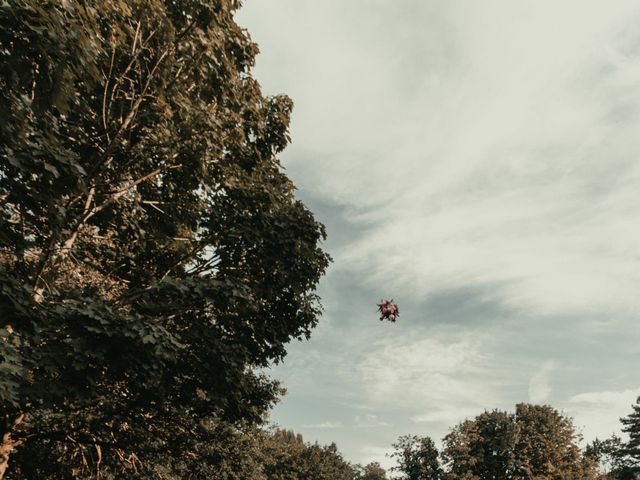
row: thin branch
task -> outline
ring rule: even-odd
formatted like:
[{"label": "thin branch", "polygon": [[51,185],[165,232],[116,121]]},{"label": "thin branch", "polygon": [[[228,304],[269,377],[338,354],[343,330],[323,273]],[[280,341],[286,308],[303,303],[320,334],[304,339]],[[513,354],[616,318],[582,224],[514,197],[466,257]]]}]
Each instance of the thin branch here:
[{"label": "thin branch", "polygon": [[219,263],[221,259],[218,255],[214,255],[201,264],[193,267],[186,272],[189,275],[195,275],[199,274],[216,267]]},{"label": "thin branch", "polygon": [[166,212],[165,212],[160,208],[156,205],[161,202],[154,201],[144,200],[143,199],[142,203],[148,205],[161,213],[166,215]]},{"label": "thin branch", "polygon": [[[115,82],[109,102],[108,109],[108,114],[114,101],[120,85],[123,79],[126,79],[129,73],[138,60],[141,54],[146,46],[153,37],[157,31],[153,30],[149,35],[143,42],[139,50],[133,54],[131,59],[120,76]],[[134,38],[134,43],[136,41]]]},{"label": "thin branch", "polygon": [[[120,190],[112,193],[110,197],[101,204],[94,207],[90,211],[85,210],[86,213],[80,222],[78,222],[69,238],[64,243],[60,250],[60,255],[64,255],[64,253],[70,251],[82,226],[85,225],[88,220],[98,213],[102,211],[107,207],[116,201],[136,186],[157,175],[166,169],[178,168],[182,165],[176,165],[163,168],[158,168],[151,172],[139,178]],[[86,203],[85,208],[88,206],[93,198],[94,187],[92,189]]]},{"label": "thin branch", "polygon": [[106,101],[107,99],[108,89],[113,69],[115,58],[116,49],[115,48],[115,42],[112,45],[112,54],[110,63],[109,70],[106,80],[103,94],[102,107],[102,115],[103,125],[108,143],[110,142],[110,138],[108,130],[107,121],[107,112],[106,114],[107,106]]},{"label": "thin branch", "polygon": [[103,210],[107,206],[117,200],[122,196],[128,192],[134,187],[156,176],[160,173],[166,170],[174,169],[182,167],[182,164],[160,167],[145,175],[132,182],[125,187],[117,191],[109,192],[112,196],[100,206],[95,208],[94,214]]},{"label": "thin branch", "polygon": [[[165,49],[156,61],[147,77],[139,96],[135,101],[114,136],[110,138],[107,131],[107,122],[115,97],[123,80],[135,65],[141,54],[157,32],[154,30],[142,41],[139,21],[132,45],[132,58],[112,87],[110,101],[106,104],[106,96],[115,59],[115,48],[112,53],[112,63],[103,95],[103,107],[102,118],[105,129],[108,144],[103,152],[102,159],[95,164],[85,180],[85,185],[91,185],[102,170],[113,161],[113,151],[133,122],[163,61],[176,47],[175,43]],[[40,285],[43,273],[47,267],[54,259],[54,252],[63,255],[71,249],[81,228],[91,217],[111,204],[136,185],[158,174],[161,170],[159,169],[137,180],[122,191],[117,192],[99,206],[88,211],[87,208],[93,200],[95,189],[95,184],[87,197],[84,210],[79,219],[74,226],[70,235],[62,244],[60,249],[55,248],[60,241],[60,230],[53,234],[47,251],[38,266],[34,281],[34,299],[39,302],[42,297],[42,289]],[[190,29],[190,26],[183,34]]]},{"label": "thin branch", "polygon": [[113,305],[115,307],[120,307],[131,304],[136,300],[145,294],[153,290],[157,289],[173,270],[186,261],[190,259],[200,251],[204,249],[207,245],[201,242],[188,252],[182,256],[169,268],[165,272],[157,282],[140,289],[129,292],[115,301]]},{"label": "thin branch", "polygon": [[140,35],[140,33],[141,21],[138,21],[137,24],[136,30],[134,36],[134,40],[133,42],[131,54],[133,55],[135,54],[136,46],[137,41]]},{"label": "thin branch", "polygon": [[73,433],[73,437],[64,431],[55,431],[51,432],[43,432],[35,433],[22,437],[17,440],[22,443],[28,440],[37,439],[50,440],[65,443],[69,443],[94,446],[98,445],[102,447],[125,449],[148,453],[154,453],[166,451],[166,447],[156,447],[154,448],[144,447],[139,444],[131,445],[126,445],[121,442],[105,440],[97,438],[85,433]]}]

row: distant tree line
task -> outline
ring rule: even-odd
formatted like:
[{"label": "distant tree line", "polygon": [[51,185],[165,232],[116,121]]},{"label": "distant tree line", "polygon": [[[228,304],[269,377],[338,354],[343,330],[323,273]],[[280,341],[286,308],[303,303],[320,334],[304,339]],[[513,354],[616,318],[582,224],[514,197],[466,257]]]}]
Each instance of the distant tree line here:
[{"label": "distant tree line", "polygon": [[526,404],[517,405],[514,413],[497,410],[484,412],[472,419],[464,421],[452,428],[443,440],[440,452],[431,438],[423,436],[407,435],[400,437],[393,446],[394,450],[391,456],[396,460],[395,475],[391,477],[377,464],[370,464],[363,468],[356,469],[357,475],[352,477],[361,480],[386,480],[390,478],[405,480],[636,480],[640,478],[640,398],[638,398],[631,414],[621,419],[623,426],[622,431],[629,436],[626,442],[616,435],[604,441],[596,439],[581,450],[578,444],[580,439],[570,418],[564,416],[552,407]]},{"label": "distant tree line", "polygon": [[[580,439],[570,418],[564,416],[550,406],[523,404],[517,405],[514,413],[497,410],[487,411],[470,420],[466,420],[454,427],[442,441],[442,451],[438,450],[431,438],[412,435],[401,436],[394,446],[393,456],[398,463],[394,470],[400,476],[392,477],[404,480],[635,480],[640,478],[640,398],[638,398],[631,414],[621,419],[623,426],[622,431],[628,435],[628,442],[615,435],[604,441],[596,439],[581,450],[578,444]],[[386,472],[380,470],[366,478],[381,480],[387,479]]]},{"label": "distant tree line", "polygon": [[162,450],[148,451],[142,456],[123,459],[112,456],[101,457],[95,445],[80,450],[67,448],[63,443],[53,450],[19,449],[14,453],[10,478],[152,479],[277,480],[601,480],[635,480],[640,478],[640,456],[636,447],[640,424],[636,413],[640,408],[640,398],[632,414],[622,419],[630,440],[624,442],[618,437],[593,441],[582,450],[578,446],[579,437],[570,419],[549,406],[519,404],[513,413],[498,410],[486,411],[453,427],[443,440],[441,450],[428,436],[402,435],[393,446],[391,457],[397,465],[388,472],[375,462],[364,465],[350,463],[342,455],[335,444],[325,445],[305,442],[301,435],[285,429],[267,429],[251,423],[234,425],[220,419],[202,421],[196,430],[183,437],[189,444],[188,454],[183,457],[168,455]]}]

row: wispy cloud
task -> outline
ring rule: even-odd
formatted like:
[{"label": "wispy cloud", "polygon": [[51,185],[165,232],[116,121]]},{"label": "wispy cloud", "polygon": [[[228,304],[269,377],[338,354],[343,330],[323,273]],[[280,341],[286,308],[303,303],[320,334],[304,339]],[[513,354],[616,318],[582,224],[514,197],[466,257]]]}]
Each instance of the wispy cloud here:
[{"label": "wispy cloud", "polygon": [[380,419],[379,420],[378,415],[372,414],[367,414],[363,415],[355,415],[353,426],[356,428],[371,428],[388,427],[392,425],[388,422]]},{"label": "wispy cloud", "polygon": [[[331,252],[335,260],[323,286],[326,317],[310,344],[292,347],[290,360],[276,370],[292,392],[276,413],[309,428],[302,413],[313,398],[320,418],[340,419],[344,427],[326,430],[358,460],[375,457],[401,433],[423,433],[437,437],[455,422],[489,408],[509,408],[521,401],[543,402],[566,408],[589,435],[618,429],[617,417],[626,413],[637,377],[634,360],[639,356],[640,226],[640,138],[640,35],[637,28],[640,7],[635,0],[604,2],[532,0],[488,0],[483,2],[418,0],[356,2],[283,0],[248,0],[240,16],[262,48],[255,73],[268,93],[287,92],[295,101],[291,147],[284,153],[283,163],[309,205],[328,220]],[[388,328],[376,321],[372,303],[387,294],[401,301],[401,322]],[[355,417],[363,412],[377,415],[382,424],[365,452]],[[344,414],[333,412],[339,402]]]},{"label": "wispy cloud", "polygon": [[569,398],[566,405],[567,412],[574,417],[575,422],[587,440],[591,440],[597,437],[603,439],[613,434],[621,435],[621,426],[619,419],[632,413],[632,406],[640,395],[640,387],[616,391],[597,391],[580,393]]},{"label": "wispy cloud", "polygon": [[344,428],[344,425],[339,421],[324,421],[324,422],[313,424],[304,424],[303,426],[304,428],[317,429],[331,429]]},{"label": "wispy cloud", "polygon": [[360,429],[386,427],[391,426],[391,424],[385,421],[379,419],[377,415],[373,414],[366,414],[362,415],[357,415],[354,417],[352,422],[346,424],[341,421],[324,421],[319,423],[307,424],[302,425],[304,428],[317,429],[332,429],[353,428]]},{"label": "wispy cloud", "polygon": [[[633,221],[640,212],[640,171],[635,152],[640,95],[630,88],[640,77],[626,28],[638,7],[631,2],[621,2],[616,9],[567,2],[549,15],[547,6],[529,2],[490,2],[477,5],[455,2],[437,5],[427,2],[378,3],[356,27],[362,9],[347,5],[338,18],[333,17],[335,2],[305,3],[292,9],[303,18],[325,18],[321,25],[294,21],[279,37],[299,39],[289,52],[294,62],[277,77],[298,101],[294,129],[295,143],[286,156],[289,168],[304,175],[309,167],[314,177],[304,187],[354,208],[354,221],[367,221],[373,231],[336,253],[336,268],[365,271],[372,282],[391,281],[397,288],[410,289],[414,294],[442,285],[499,284],[501,302],[546,313],[617,309],[627,312],[638,307],[634,288],[640,281],[639,273],[628,261],[638,253],[640,231]],[[301,163],[309,156],[318,158],[313,166]],[[578,5],[582,15],[577,23],[572,13]],[[331,26],[332,35],[325,36],[323,25]],[[381,31],[382,18],[389,28]]]},{"label": "wispy cloud", "polygon": [[547,361],[531,378],[529,382],[528,397],[529,395],[529,402],[536,404],[543,404],[548,401],[552,392],[552,387],[550,381],[550,376],[554,368],[554,361]]},{"label": "wispy cloud", "polygon": [[389,469],[395,465],[395,461],[391,457],[393,450],[390,445],[388,446],[365,444],[358,449],[358,457],[365,459],[362,463],[378,462],[384,469]]},{"label": "wispy cloud", "polygon": [[491,406],[497,401],[495,380],[483,373],[490,364],[490,359],[485,351],[490,342],[478,337],[448,342],[427,338],[414,338],[402,336],[380,340],[373,345],[369,353],[363,356],[356,369],[359,374],[368,404],[395,411],[402,411],[414,421],[439,423],[437,431],[444,430],[444,423],[452,420],[461,421],[465,416]]}]

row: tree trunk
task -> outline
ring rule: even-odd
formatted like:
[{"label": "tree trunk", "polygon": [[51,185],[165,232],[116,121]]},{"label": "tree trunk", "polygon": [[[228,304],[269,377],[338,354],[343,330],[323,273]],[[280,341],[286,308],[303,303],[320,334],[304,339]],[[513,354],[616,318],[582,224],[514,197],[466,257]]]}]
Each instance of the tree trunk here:
[{"label": "tree trunk", "polygon": [[0,480],[3,479],[9,464],[10,455],[21,442],[13,439],[12,434],[17,426],[21,423],[24,418],[25,414],[22,413],[16,416],[5,416],[4,424],[1,432],[2,436],[0,447]]}]

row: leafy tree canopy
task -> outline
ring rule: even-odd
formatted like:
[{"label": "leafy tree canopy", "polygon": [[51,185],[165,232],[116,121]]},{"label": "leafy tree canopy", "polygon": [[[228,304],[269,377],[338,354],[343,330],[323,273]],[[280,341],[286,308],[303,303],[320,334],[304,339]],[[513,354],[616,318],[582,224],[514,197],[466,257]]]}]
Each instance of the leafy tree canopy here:
[{"label": "leafy tree canopy", "polygon": [[637,469],[634,461],[625,454],[625,445],[621,438],[613,434],[611,437],[604,440],[596,439],[586,446],[585,451],[585,456],[593,461],[598,465],[602,480],[635,480]]},{"label": "leafy tree canopy", "polygon": [[402,480],[440,480],[443,476],[443,471],[440,465],[438,457],[438,451],[432,439],[428,437],[421,437],[413,435],[406,435],[400,437],[394,445],[394,452],[391,456],[395,458],[398,464],[395,470],[401,473]]},{"label": "leafy tree canopy", "polygon": [[586,454],[597,462],[603,474],[603,478],[607,480],[635,480],[640,477],[640,397],[636,399],[636,404],[632,406],[632,412],[627,416],[620,419],[623,427],[622,432],[627,434],[627,442],[615,435],[605,440],[596,439],[587,446]]},{"label": "leafy tree canopy", "polygon": [[372,462],[364,466],[356,466],[356,480],[388,480],[385,469],[381,467],[378,462]]},{"label": "leafy tree canopy", "polygon": [[324,446],[304,442],[302,436],[289,430],[276,430],[265,445],[263,453],[266,459],[264,465],[264,471],[267,479],[280,480],[355,480],[356,468],[343,459],[335,444]]},{"label": "leafy tree canopy", "polygon": [[78,0],[6,0],[0,3],[0,366],[0,403],[5,420],[0,433],[6,439],[0,449],[0,479],[14,447],[42,454],[63,447],[75,460],[89,446],[98,457],[142,458],[162,449],[166,455],[185,455],[197,442],[188,440],[203,419],[214,418],[238,426],[244,421],[259,421],[280,392],[277,384],[253,370],[283,358],[289,340],[308,336],[317,322],[320,307],[314,290],[329,261],[320,246],[325,230],[294,196],[294,188],[276,158],[289,142],[288,128],[292,102],[286,96],[264,97],[250,72],[258,48],[232,19],[239,2],[231,0],[105,0],[97,3]]},{"label": "leafy tree canopy", "polygon": [[551,407],[525,404],[518,404],[514,414],[497,410],[482,413],[474,419],[465,421],[458,425],[445,437],[442,456],[447,472],[446,478],[452,480],[486,480],[490,479],[537,480],[586,480],[598,478],[594,462],[583,456],[577,445],[578,438],[571,420]]}]

